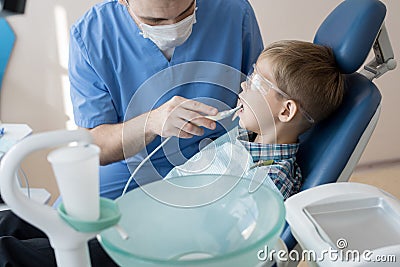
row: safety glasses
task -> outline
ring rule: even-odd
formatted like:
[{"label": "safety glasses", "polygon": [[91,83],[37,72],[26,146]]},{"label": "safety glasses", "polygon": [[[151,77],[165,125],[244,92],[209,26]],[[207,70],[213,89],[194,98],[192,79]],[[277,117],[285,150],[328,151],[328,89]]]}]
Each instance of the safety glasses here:
[{"label": "safety glasses", "polygon": [[248,90],[257,91],[265,95],[272,89],[273,90],[282,96],[287,99],[292,99],[298,104],[300,112],[301,112],[308,122],[312,124],[315,122],[313,118],[302,108],[298,101],[289,96],[289,95],[277,87],[270,81],[261,75],[257,68],[256,64],[253,64],[253,72],[247,76],[246,81],[246,87]]}]

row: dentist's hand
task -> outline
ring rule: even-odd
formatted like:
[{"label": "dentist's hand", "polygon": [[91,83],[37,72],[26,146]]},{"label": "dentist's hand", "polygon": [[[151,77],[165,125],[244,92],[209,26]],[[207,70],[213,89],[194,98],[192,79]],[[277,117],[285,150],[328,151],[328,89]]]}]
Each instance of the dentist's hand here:
[{"label": "dentist's hand", "polygon": [[183,138],[190,138],[195,135],[200,136],[204,134],[204,130],[200,127],[204,127],[213,130],[217,127],[215,122],[204,117],[206,115],[215,115],[219,112],[217,109],[197,101],[191,100],[178,96],[174,96],[173,98],[158,108],[149,112],[149,115],[146,128],[152,133],[163,137],[176,136]]}]

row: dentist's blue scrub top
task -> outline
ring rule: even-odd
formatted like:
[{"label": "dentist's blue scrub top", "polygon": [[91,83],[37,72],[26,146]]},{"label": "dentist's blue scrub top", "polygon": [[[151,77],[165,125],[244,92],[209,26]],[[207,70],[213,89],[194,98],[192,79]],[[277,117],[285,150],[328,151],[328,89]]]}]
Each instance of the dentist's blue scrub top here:
[{"label": "dentist's blue scrub top", "polygon": [[[153,109],[168,101],[172,96],[177,95],[209,104],[223,110],[236,105],[237,97],[243,77],[229,70],[230,67],[246,75],[264,47],[254,12],[247,0],[197,0],[196,22],[193,26],[192,34],[186,42],[176,48],[170,62],[150,39],[144,39],[126,7],[113,0],[97,4],[71,27],[69,72],[74,118],[77,125],[84,128],[93,128],[99,125],[120,123]],[[219,125],[215,131],[206,130],[204,136],[187,139],[173,138],[141,168],[129,188],[162,178],[176,165],[182,164],[199,150],[200,141],[205,138],[215,138],[224,133],[226,127]],[[143,158],[160,144],[161,138],[157,138],[133,158],[100,167],[100,192],[103,197],[115,199],[120,196],[130,175]]]}]

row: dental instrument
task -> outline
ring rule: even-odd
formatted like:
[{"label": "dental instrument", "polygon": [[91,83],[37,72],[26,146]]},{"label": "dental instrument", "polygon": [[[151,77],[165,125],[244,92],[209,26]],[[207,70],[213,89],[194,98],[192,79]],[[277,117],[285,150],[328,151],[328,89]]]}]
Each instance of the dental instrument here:
[{"label": "dental instrument", "polygon": [[216,121],[218,121],[224,119],[232,115],[242,107],[242,105],[240,105],[232,109],[220,112],[216,115],[212,116],[205,116],[205,118],[210,119]]},{"label": "dental instrument", "polygon": [[[136,168],[129,178],[125,185],[124,189],[120,197],[124,196],[133,178],[142,166],[162,147],[173,137],[168,137],[146,157],[144,158]],[[218,121],[228,117],[232,115],[243,106],[239,105],[239,106],[229,110],[219,112],[217,115],[211,116],[206,116],[204,117],[212,120],[217,121]]]}]

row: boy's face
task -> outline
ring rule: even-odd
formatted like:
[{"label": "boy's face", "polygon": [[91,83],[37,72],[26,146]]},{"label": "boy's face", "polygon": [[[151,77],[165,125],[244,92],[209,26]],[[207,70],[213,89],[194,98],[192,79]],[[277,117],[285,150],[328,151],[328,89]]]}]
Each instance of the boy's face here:
[{"label": "boy's face", "polygon": [[[237,113],[240,119],[239,124],[242,127],[262,135],[269,134],[275,134],[275,120],[283,102],[283,98],[279,97],[277,92],[271,87],[276,87],[276,83],[272,75],[272,67],[268,60],[264,59],[258,62],[255,71],[247,77],[247,81],[242,83],[241,86],[243,90],[239,95],[239,100],[243,107]],[[268,85],[268,81],[272,83]]]}]

